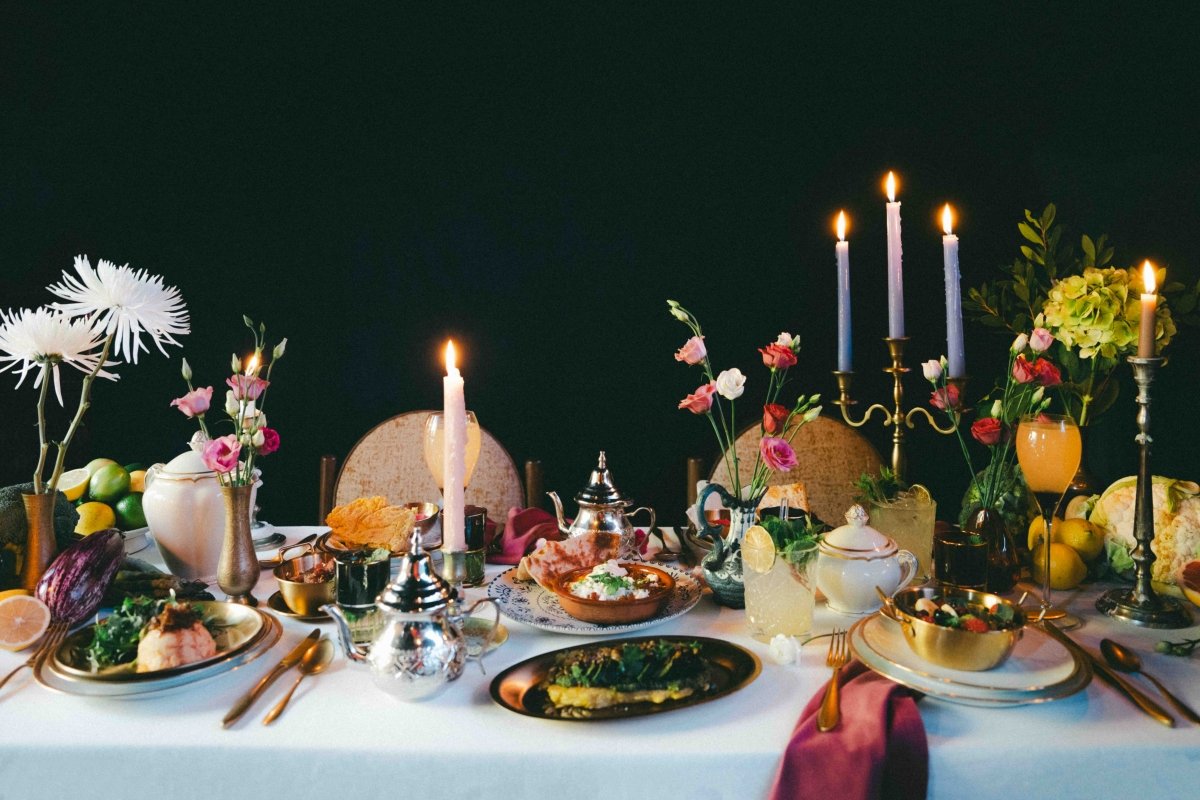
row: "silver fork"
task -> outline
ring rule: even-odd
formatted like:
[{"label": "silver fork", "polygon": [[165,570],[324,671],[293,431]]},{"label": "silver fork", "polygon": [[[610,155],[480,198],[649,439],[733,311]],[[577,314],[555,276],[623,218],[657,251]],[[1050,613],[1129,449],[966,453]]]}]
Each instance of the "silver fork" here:
[{"label": "silver fork", "polygon": [[838,680],[841,668],[848,662],[848,651],[845,630],[835,629],[832,636],[826,662],[827,666],[832,668],[833,672],[826,689],[818,714],[817,721],[818,729],[823,732],[828,732],[837,726],[840,720],[839,691]]},{"label": "silver fork", "polygon": [[46,658],[55,650],[65,637],[69,627],[65,621],[55,620],[49,626],[38,647],[32,655],[0,680],[0,690],[4,687],[14,675],[26,667],[32,667],[37,671]]}]

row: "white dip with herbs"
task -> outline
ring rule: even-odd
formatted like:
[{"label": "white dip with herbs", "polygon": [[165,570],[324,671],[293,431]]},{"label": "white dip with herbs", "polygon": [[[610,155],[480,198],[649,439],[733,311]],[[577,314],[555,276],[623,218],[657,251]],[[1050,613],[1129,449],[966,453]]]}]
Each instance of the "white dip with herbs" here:
[{"label": "white dip with herbs", "polygon": [[658,588],[659,583],[658,576],[652,572],[640,573],[634,576],[615,560],[609,560],[604,563],[596,566],[586,575],[571,584],[570,593],[574,596],[587,599],[605,600],[638,599],[649,597],[652,589]]}]

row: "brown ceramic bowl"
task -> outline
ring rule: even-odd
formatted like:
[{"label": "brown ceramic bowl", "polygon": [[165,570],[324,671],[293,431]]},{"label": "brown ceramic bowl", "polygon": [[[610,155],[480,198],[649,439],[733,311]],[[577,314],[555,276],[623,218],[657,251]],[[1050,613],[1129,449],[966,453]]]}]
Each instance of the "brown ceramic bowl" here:
[{"label": "brown ceramic bowl", "polygon": [[[905,640],[912,651],[921,658],[940,666],[963,671],[985,671],[998,666],[1006,660],[1022,636],[1026,619],[1023,611],[1011,601],[997,595],[979,591],[940,586],[910,587],[897,592],[881,612],[899,622]],[[921,597],[949,599],[987,607],[997,604],[1007,605],[1013,608],[1016,627],[1012,629],[977,633],[943,626],[925,621],[916,616],[915,604]]]},{"label": "brown ceramic bowl", "polygon": [[577,597],[569,592],[568,586],[591,571],[593,567],[575,569],[561,576],[553,588],[561,606],[569,615],[586,622],[604,625],[627,624],[644,621],[658,614],[674,590],[675,581],[668,572],[647,564],[621,562],[621,566],[632,574],[651,573],[658,577],[660,588],[651,590],[648,597],[639,599],[596,600]]},{"label": "brown ceramic bowl", "polygon": [[[320,614],[320,606],[335,601],[335,579],[334,560],[331,555],[318,551],[312,543],[280,548],[281,563],[272,571],[279,585],[279,590],[284,602],[294,613],[304,616]],[[300,575],[322,564],[327,568],[329,577],[324,581],[313,583],[299,580]],[[306,550],[299,555],[283,560],[286,551],[294,549],[300,547]]]}]

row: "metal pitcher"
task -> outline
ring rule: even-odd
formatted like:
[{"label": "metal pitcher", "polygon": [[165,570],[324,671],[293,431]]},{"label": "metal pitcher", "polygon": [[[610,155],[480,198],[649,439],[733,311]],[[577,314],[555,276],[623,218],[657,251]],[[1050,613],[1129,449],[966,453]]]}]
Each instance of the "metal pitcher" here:
[{"label": "metal pitcher", "polygon": [[649,530],[656,528],[656,514],[652,508],[642,506],[626,513],[627,508],[633,505],[633,501],[623,496],[615,486],[607,466],[605,452],[600,450],[597,467],[591,473],[589,484],[574,497],[578,506],[578,513],[570,524],[566,522],[562,503],[557,493],[552,491],[547,493],[555,506],[559,530],[569,537],[578,536],[594,532],[618,533],[621,538],[620,558],[625,559],[635,558],[638,552],[631,517],[642,511],[649,512]]}]

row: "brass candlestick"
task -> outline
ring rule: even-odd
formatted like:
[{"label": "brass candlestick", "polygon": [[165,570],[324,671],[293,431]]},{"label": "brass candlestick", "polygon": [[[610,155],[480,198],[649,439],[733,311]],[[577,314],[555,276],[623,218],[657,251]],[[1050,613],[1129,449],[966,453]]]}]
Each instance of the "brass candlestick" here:
[{"label": "brass candlestick", "polygon": [[1135,587],[1109,590],[1096,601],[1096,608],[1111,617],[1142,626],[1157,628],[1179,628],[1192,626],[1191,612],[1178,600],[1156,594],[1151,584],[1151,567],[1156,558],[1151,546],[1155,535],[1153,513],[1152,474],[1150,463],[1151,438],[1150,433],[1150,388],[1157,370],[1165,360],[1157,357],[1129,357],[1138,391],[1136,401],[1139,407],[1136,419],[1139,432],[1135,438],[1139,445],[1139,467],[1136,486],[1134,534],[1137,546],[1132,555],[1135,566]]},{"label": "brass candlestick", "polygon": [[[850,371],[833,371],[839,386],[839,399],[833,402],[840,407],[843,419],[849,425],[856,428],[864,426],[878,409],[883,415],[883,426],[893,426],[892,468],[899,479],[905,480],[907,461],[905,450],[905,428],[910,430],[915,428],[914,418],[922,414],[932,429],[944,435],[954,433],[954,426],[940,427],[927,409],[917,406],[905,411],[903,375],[911,370],[904,365],[904,351],[910,337],[885,337],[885,341],[891,360],[891,366],[882,369],[893,376],[893,409],[877,402],[868,407],[862,417],[856,421],[851,418],[849,407],[857,403],[850,397],[854,373]],[[948,379],[948,383],[957,386],[961,398],[967,381],[966,377]]]}]

